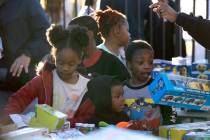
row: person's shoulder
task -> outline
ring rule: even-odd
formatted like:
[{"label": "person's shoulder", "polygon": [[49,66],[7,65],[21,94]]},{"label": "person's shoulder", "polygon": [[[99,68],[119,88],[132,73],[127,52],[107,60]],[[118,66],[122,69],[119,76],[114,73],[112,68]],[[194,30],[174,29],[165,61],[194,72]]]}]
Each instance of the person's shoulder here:
[{"label": "person's shoulder", "polygon": [[100,49],[102,52],[102,57],[109,60],[109,61],[114,62],[120,62],[121,63],[119,59],[115,56],[114,55],[107,52],[101,49]]},{"label": "person's shoulder", "polygon": [[79,76],[82,80],[82,81],[89,82],[92,78],[92,77],[88,75],[84,75],[80,73]]}]

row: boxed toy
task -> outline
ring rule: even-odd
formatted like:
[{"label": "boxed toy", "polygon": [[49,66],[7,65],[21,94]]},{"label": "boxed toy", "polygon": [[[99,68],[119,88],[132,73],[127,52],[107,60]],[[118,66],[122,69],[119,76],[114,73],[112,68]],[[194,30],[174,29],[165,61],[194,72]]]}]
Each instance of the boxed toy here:
[{"label": "boxed toy", "polygon": [[174,57],[173,56],[172,61],[157,59],[154,60],[153,65],[154,63],[154,68],[152,72],[152,76],[154,80],[159,74],[163,72],[167,73],[171,73],[184,76],[190,76],[191,72],[191,62],[189,58],[178,57]]},{"label": "boxed toy", "polygon": [[154,69],[153,69],[151,74],[153,79],[155,79],[159,74],[163,72],[167,73],[171,73],[172,71],[172,66],[171,61],[159,59],[154,59],[153,63],[154,65]]},{"label": "boxed toy", "polygon": [[51,107],[45,104],[39,105],[41,104],[37,104],[35,108],[36,114],[37,115],[33,118],[32,119],[29,125],[29,126],[34,127],[46,127],[50,129],[48,130],[51,130],[60,129],[64,124],[67,117],[67,115],[54,109]]},{"label": "boxed toy", "polygon": [[159,104],[161,104],[171,106],[180,107],[199,110],[206,110],[204,111],[210,110],[210,81],[206,80],[199,79],[181,76],[178,75],[161,73],[149,86],[149,89],[151,93],[154,103]]},{"label": "boxed toy", "polygon": [[190,76],[191,70],[191,60],[189,58],[181,57],[173,57],[172,60],[172,70],[173,74],[175,74],[185,76]]},{"label": "boxed toy", "polygon": [[191,76],[194,77],[201,79],[210,79],[210,64],[199,63],[195,63],[193,64],[192,65],[192,69]]},{"label": "boxed toy", "polygon": [[210,131],[201,131],[197,132],[190,132],[186,134],[185,135],[183,138],[183,140],[210,140]]},{"label": "boxed toy", "polygon": [[171,72],[172,70],[172,66],[171,61],[159,59],[155,59],[153,62],[154,66],[154,68],[163,68],[165,72]]},{"label": "boxed toy", "polygon": [[208,121],[206,122],[202,122],[190,123],[180,124],[164,126],[160,126],[159,129],[159,136],[165,138],[167,138],[173,140],[182,140],[187,133],[195,131],[202,131],[200,130],[204,131],[210,129],[210,122]]}]

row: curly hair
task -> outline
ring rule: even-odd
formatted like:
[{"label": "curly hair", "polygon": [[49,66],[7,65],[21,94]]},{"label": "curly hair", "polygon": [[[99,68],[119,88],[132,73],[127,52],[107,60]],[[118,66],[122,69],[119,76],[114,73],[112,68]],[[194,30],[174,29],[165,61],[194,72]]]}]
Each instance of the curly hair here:
[{"label": "curly hair", "polygon": [[94,16],[96,21],[97,21],[99,27],[99,31],[102,37],[106,39],[109,35],[110,32],[113,27],[117,25],[121,25],[125,23],[127,20],[125,15],[117,11],[112,9],[109,6],[108,9],[107,9],[103,11],[100,10],[96,12]]},{"label": "curly hair", "polygon": [[89,39],[88,40],[87,30],[86,28],[76,25],[74,25],[67,29],[65,29],[60,25],[51,25],[51,26],[47,31],[46,33],[47,39],[51,46],[53,46],[51,53],[54,57],[55,57],[58,52],[65,48],[70,48],[77,53],[79,57],[81,57],[83,53],[83,50],[87,47]]}]

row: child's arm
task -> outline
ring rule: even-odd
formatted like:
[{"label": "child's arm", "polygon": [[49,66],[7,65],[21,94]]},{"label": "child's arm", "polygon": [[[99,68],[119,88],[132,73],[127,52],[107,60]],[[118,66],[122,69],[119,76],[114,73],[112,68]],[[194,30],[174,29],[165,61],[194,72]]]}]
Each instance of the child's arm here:
[{"label": "child's arm", "polygon": [[95,107],[91,101],[90,99],[86,99],[84,102],[84,103],[81,104],[77,111],[75,115],[72,119],[69,120],[71,125],[71,127],[75,127],[75,123],[83,123],[89,121],[87,120],[91,120],[89,119],[94,116],[95,111]]},{"label": "child's arm", "polygon": [[27,106],[37,97],[40,92],[40,89],[42,89],[42,83],[41,78],[42,77],[38,76],[36,77],[27,83],[20,89],[10,97],[8,103],[5,108],[4,111],[6,115],[13,114],[18,114],[22,113]]}]

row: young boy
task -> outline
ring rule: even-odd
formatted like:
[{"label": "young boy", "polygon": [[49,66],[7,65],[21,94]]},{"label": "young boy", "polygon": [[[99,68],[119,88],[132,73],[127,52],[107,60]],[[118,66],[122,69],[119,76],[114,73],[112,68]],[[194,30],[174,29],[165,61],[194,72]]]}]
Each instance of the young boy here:
[{"label": "young boy", "polygon": [[127,66],[130,71],[131,75],[130,79],[124,82],[124,97],[126,101],[125,102],[127,106],[126,110],[129,116],[130,120],[134,120],[135,121],[140,122],[141,125],[145,123],[145,127],[144,130],[156,130],[154,129],[159,127],[158,126],[162,124],[166,124],[170,123],[171,115],[171,108],[152,104],[148,104],[150,103],[146,102],[151,100],[151,95],[148,89],[148,85],[152,82],[152,79],[150,75],[153,68],[153,62],[154,52],[152,48],[147,42],[139,40],[134,40],[136,41],[131,42],[128,47],[125,54],[126,56],[126,60]]},{"label": "young boy", "polygon": [[128,116],[123,112],[124,106],[123,91],[123,87],[121,83],[117,80],[111,76],[105,75],[101,76],[99,76],[91,80],[90,81],[87,86],[88,88],[88,92],[87,94],[89,98],[93,104],[95,108],[95,112],[94,114],[88,122],[96,124],[97,127],[99,123],[101,121],[103,121],[109,124],[114,124],[114,125],[122,121],[128,121]]}]

